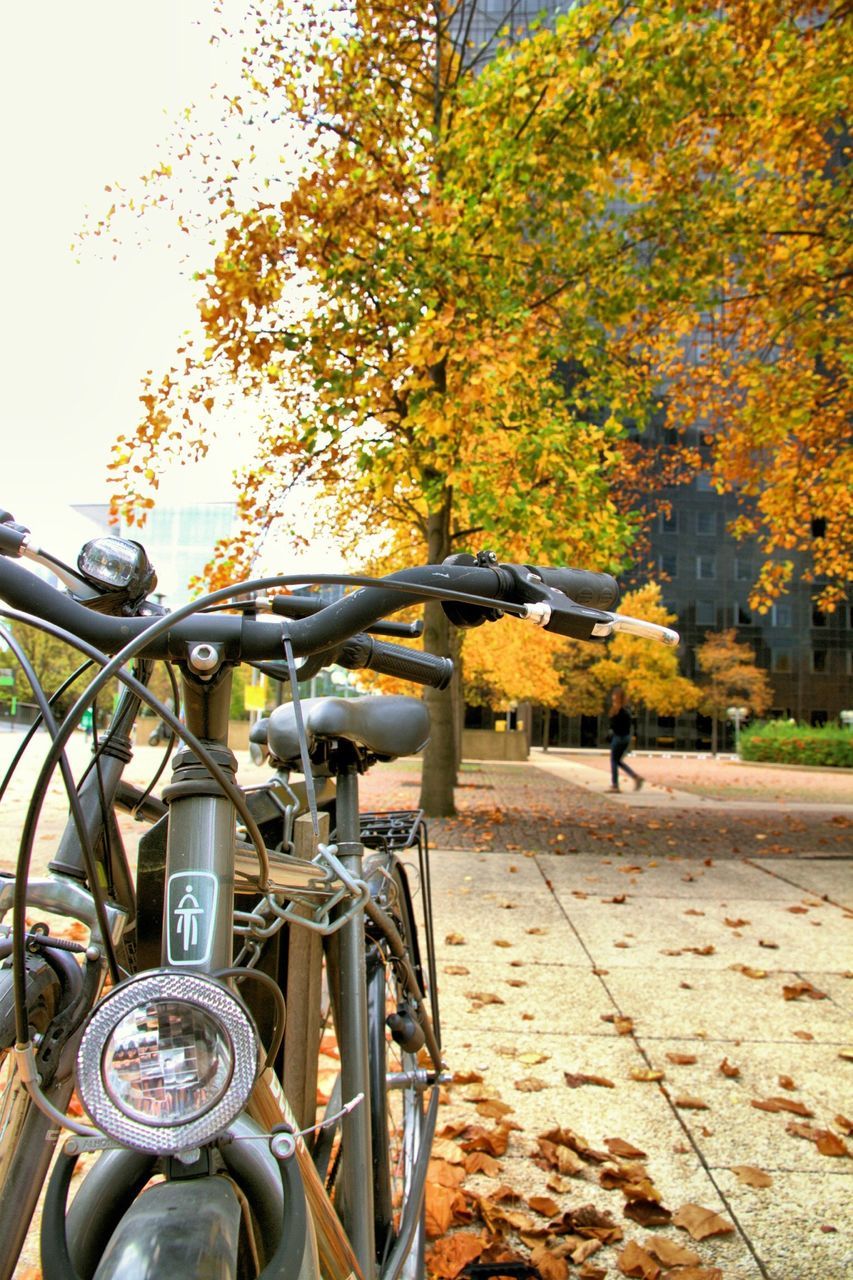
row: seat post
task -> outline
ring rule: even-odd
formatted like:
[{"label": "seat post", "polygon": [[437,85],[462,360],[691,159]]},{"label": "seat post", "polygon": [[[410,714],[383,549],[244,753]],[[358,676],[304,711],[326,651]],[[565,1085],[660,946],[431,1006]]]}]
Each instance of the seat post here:
[{"label": "seat post", "polygon": [[[342,1148],[343,1164],[342,1168],[345,1224],[365,1280],[372,1280],[375,1274],[374,1213],[373,1209],[372,1158],[369,1093],[367,1005],[364,916],[361,910],[338,931],[336,948],[339,960],[339,1002],[336,1010],[341,1067],[342,1098],[345,1102],[362,1093],[365,1101],[343,1119]],[[345,750],[347,743],[338,742],[340,766],[337,771],[337,846],[339,858],[352,877],[361,879],[363,867],[363,846],[360,839],[358,795],[358,772],[354,754]]]}]

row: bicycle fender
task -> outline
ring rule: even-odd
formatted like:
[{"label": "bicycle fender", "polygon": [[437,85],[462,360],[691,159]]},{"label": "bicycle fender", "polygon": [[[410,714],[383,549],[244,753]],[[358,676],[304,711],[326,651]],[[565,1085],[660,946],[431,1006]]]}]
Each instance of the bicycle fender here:
[{"label": "bicycle fender", "polygon": [[138,1198],[118,1225],[95,1273],[95,1280],[174,1280],[178,1277],[191,1277],[195,1280],[234,1280],[237,1274],[241,1205],[229,1180],[219,1177],[205,1177],[156,1184]]}]

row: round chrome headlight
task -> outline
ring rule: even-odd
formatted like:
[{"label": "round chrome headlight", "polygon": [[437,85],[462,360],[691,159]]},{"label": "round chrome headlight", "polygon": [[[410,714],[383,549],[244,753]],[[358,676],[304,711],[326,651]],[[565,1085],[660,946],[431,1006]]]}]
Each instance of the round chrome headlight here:
[{"label": "round chrome headlight", "polygon": [[202,1145],[223,1130],[244,1107],[253,1086],[258,1064],[258,1039],[250,1018],[237,998],[224,985],[202,975],[157,971],[132,979],[113,990],[93,1012],[81,1039],[77,1061],[77,1082],[81,1100],[95,1123],[108,1135],[135,1149],[166,1154]]}]

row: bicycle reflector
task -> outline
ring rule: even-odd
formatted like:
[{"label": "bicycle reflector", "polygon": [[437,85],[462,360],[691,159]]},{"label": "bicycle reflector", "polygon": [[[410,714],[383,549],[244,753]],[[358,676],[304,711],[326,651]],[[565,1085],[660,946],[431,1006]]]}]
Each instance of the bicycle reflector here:
[{"label": "bicycle reflector", "polygon": [[238,999],[223,984],[199,974],[177,974],[173,971],[152,971],[127,981],[106,996],[88,1020],[77,1054],[77,1085],[81,1101],[95,1124],[111,1137],[128,1147],[159,1154],[173,1154],[205,1144],[224,1130],[245,1106],[253,1087],[259,1063],[259,1042],[253,1023]]}]

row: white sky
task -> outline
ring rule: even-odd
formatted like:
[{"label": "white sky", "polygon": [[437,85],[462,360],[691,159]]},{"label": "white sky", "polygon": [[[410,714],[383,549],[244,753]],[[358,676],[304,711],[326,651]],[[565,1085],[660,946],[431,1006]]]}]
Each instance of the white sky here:
[{"label": "white sky", "polygon": [[[208,42],[217,25],[210,0],[42,0],[38,4],[12,0],[3,7],[0,41],[0,117],[3,121],[3,197],[0,201],[3,306],[0,310],[0,441],[3,461],[0,503],[34,528],[44,544],[59,554],[76,553],[78,529],[53,517],[65,504],[107,501],[106,465],[112,440],[137,422],[140,377],[149,367],[160,372],[172,359],[182,331],[194,324],[194,293],[177,254],[169,251],[160,231],[139,249],[128,234],[115,262],[98,240],[84,246],[77,262],[70,247],[88,209],[99,217],[110,205],[104,186],[117,180],[129,185],[157,162],[157,144],[168,136],[171,121],[188,102],[204,103],[210,83],[237,85],[236,49]],[[229,474],[238,460],[235,448],[224,445],[211,463],[192,469],[192,499],[214,501],[233,497]],[[185,472],[164,487],[163,500],[185,496],[190,477]]]}]

